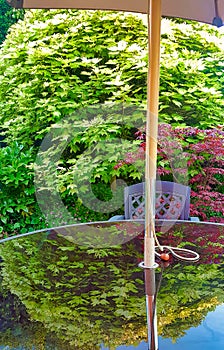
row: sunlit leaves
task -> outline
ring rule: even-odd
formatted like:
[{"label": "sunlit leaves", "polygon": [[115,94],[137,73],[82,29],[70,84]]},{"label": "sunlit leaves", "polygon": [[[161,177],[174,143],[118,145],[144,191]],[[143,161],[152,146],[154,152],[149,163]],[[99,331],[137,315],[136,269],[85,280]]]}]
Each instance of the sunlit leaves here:
[{"label": "sunlit leaves", "polygon": [[[2,48],[0,77],[1,89],[0,98],[2,122],[6,122],[5,126],[9,138],[15,137],[20,139],[26,134],[27,142],[42,137],[51,123],[72,112],[78,107],[90,104],[103,103],[108,100],[116,102],[139,104],[146,102],[147,31],[139,16],[106,12],[92,11],[52,10],[53,11],[33,11],[27,12],[25,21],[15,25]],[[176,23],[164,18],[162,29],[161,60],[161,87],[160,102],[161,116],[165,121],[205,127],[217,125],[223,119],[223,65],[222,38],[215,29],[194,23]]]},{"label": "sunlit leaves", "polygon": [[[114,12],[60,10],[33,10],[27,12],[24,20],[13,26],[0,51],[0,117],[2,132],[6,137],[6,142],[12,145],[15,140],[29,151],[30,146],[34,146],[35,152],[53,124],[60,124],[64,117],[80,109],[109,102],[142,107],[146,105],[147,59],[147,29],[140,16]],[[174,125],[191,125],[206,129],[223,123],[223,88],[224,84],[223,63],[223,36],[215,29],[209,26],[195,23],[163,19],[161,45],[160,118]],[[91,217],[86,215],[88,210],[83,208],[75,195],[78,186],[73,182],[74,173],[80,181],[87,179],[92,170],[90,183],[96,185],[103,180],[102,188],[96,190],[99,195],[105,194],[104,199],[111,196],[110,188],[105,191],[105,183],[110,185],[115,176],[141,182],[140,165],[126,164],[122,167],[115,168],[121,154],[120,149],[129,149],[127,140],[132,140],[130,131],[134,124],[124,127],[121,112],[115,114],[113,122],[102,120],[87,130],[75,134],[58,164],[58,176],[56,186],[69,207],[80,221]],[[26,205],[22,202],[17,208],[27,220],[35,210],[35,204],[31,207],[33,196],[31,183],[33,174],[29,174],[29,179],[25,176],[20,191],[21,196],[26,195]],[[5,183],[4,196],[8,196],[6,184],[16,187],[21,184],[22,173],[20,167],[12,185],[13,167],[12,159],[7,164],[9,174],[2,174],[2,178]],[[99,160],[106,147],[98,144],[101,139],[108,140],[121,138],[120,148],[112,143],[108,143],[107,154],[104,159]],[[14,207],[7,199],[7,205],[2,205],[2,210],[10,214]],[[8,231],[19,227],[20,223],[13,219],[13,226],[6,226]],[[91,146],[96,155],[94,162],[88,151]],[[134,121],[141,120],[142,127],[144,118],[133,114]],[[76,166],[83,154],[83,163],[78,170]],[[83,126],[83,120],[77,116],[75,122]],[[29,157],[31,165],[35,159],[34,153]],[[2,221],[5,225],[10,219],[3,217]],[[79,189],[86,190],[85,185],[81,184]],[[195,170],[191,169],[191,176],[196,175]],[[39,218],[33,218],[35,224]],[[23,223],[23,229],[29,228]],[[94,218],[101,218],[97,213]],[[74,202],[78,205],[75,211]]]}]

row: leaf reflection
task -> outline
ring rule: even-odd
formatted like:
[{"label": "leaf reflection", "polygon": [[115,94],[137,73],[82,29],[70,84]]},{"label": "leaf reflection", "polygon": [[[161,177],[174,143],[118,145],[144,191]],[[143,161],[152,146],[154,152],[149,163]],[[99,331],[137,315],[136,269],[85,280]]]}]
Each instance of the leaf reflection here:
[{"label": "leaf reflection", "polygon": [[[143,272],[137,265],[143,258],[143,243],[141,235],[120,246],[98,248],[77,245],[71,234],[67,235],[52,230],[47,233],[41,233],[0,244],[1,266],[1,316],[4,320],[1,327],[0,343],[13,348],[21,346],[25,349],[35,348],[39,350],[47,348],[52,349],[99,349],[102,343],[114,350],[119,345],[135,345],[147,339],[144,283]],[[214,310],[216,306],[224,302],[223,239],[223,227],[216,228],[210,225],[208,236],[201,226],[195,229],[179,225],[175,228],[159,235],[162,243],[173,245],[196,246],[201,255],[201,260],[193,265],[174,261],[163,271],[162,282],[157,299],[158,332],[161,336],[170,338],[174,341],[185,334],[186,330],[193,326],[197,327],[209,311]],[[160,275],[161,268],[156,271],[157,281]]]}]

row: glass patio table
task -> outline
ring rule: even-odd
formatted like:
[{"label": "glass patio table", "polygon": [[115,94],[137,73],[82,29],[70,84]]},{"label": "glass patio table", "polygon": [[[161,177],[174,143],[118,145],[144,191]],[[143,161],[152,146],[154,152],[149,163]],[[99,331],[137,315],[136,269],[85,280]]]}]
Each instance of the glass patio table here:
[{"label": "glass patio table", "polygon": [[162,220],[156,222],[157,235],[161,244],[194,250],[201,256],[197,262],[184,262],[172,256],[165,262],[157,258],[158,267],[154,269],[155,285],[153,291],[154,304],[153,315],[155,322],[155,345],[149,344],[148,337],[146,298],[147,291],[150,287],[145,276],[145,270],[138,266],[143,261],[144,233],[144,221],[102,222],[74,225],[43,230],[5,239],[0,241],[0,349],[65,350],[105,350],[109,349],[126,350],[145,350],[151,348],[162,350],[190,350],[206,349],[220,350],[224,349],[224,224]]}]

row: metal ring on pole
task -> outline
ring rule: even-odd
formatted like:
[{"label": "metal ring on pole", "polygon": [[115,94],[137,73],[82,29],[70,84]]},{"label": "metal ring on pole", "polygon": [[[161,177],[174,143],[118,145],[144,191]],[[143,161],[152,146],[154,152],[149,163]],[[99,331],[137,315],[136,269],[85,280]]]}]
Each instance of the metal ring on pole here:
[{"label": "metal ring on pole", "polygon": [[160,264],[154,263],[153,266],[145,266],[144,261],[140,263],[137,265],[141,268],[146,269],[154,269],[160,266],[158,265]]}]

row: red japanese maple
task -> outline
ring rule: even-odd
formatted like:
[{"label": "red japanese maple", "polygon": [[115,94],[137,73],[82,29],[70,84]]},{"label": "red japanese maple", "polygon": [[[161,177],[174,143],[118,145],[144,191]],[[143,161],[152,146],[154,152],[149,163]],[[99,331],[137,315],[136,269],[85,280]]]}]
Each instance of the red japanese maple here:
[{"label": "red japanese maple", "polygon": [[[191,188],[191,197],[190,216],[197,216],[202,220],[207,221],[224,222],[224,141],[224,132],[222,127],[206,130],[201,130],[195,127],[175,128],[167,124],[160,124],[158,136],[158,156],[157,173],[161,180],[169,180],[189,184]],[[125,164],[133,163],[137,160],[144,159],[145,153],[145,135],[144,131],[138,131],[135,135],[136,138],[142,141],[138,150],[136,153],[129,153],[124,161],[119,162],[115,167],[121,167]]]}]

